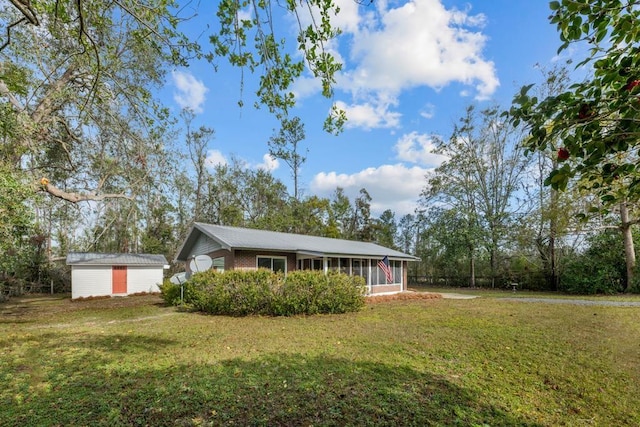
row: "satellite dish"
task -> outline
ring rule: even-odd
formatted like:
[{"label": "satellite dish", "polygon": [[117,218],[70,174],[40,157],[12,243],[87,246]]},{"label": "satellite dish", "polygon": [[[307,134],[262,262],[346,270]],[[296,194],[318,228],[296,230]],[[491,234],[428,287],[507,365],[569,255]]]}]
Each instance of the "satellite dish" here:
[{"label": "satellite dish", "polygon": [[169,279],[171,283],[178,285],[181,285],[186,282],[187,278],[187,274],[186,272],[183,272],[175,274]]},{"label": "satellite dish", "polygon": [[208,271],[212,266],[213,262],[211,258],[207,255],[198,255],[191,260],[189,264],[190,269],[192,273]]}]

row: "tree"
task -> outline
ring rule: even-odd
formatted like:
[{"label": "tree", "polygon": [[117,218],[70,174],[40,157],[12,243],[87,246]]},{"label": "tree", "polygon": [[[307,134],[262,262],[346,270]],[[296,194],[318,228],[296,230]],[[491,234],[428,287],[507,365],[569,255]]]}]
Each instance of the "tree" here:
[{"label": "tree", "polygon": [[[261,104],[265,106],[280,120],[284,120],[289,116],[288,112],[295,104],[295,97],[290,88],[295,79],[301,76],[306,66],[315,78],[320,78],[323,96],[330,98],[333,93],[332,87],[335,83],[335,74],[343,67],[328,47],[329,42],[340,33],[339,29],[333,26],[332,20],[339,11],[339,6],[331,0],[303,0],[299,2],[290,0],[276,5],[272,0],[245,2],[238,0],[226,0],[219,2],[217,15],[221,24],[219,32],[210,38],[214,51],[206,56],[212,61],[219,57],[226,57],[231,65],[254,72],[259,68],[262,73],[256,94]],[[287,44],[287,38],[277,34],[272,11],[281,7],[293,17],[298,26],[298,33],[295,48]],[[324,124],[325,129],[330,132],[340,132],[346,119],[344,112],[338,109],[334,104]],[[290,52],[296,49],[303,53],[298,57]],[[249,48],[248,43],[253,44],[254,49]],[[247,5],[249,14],[247,18]]]},{"label": "tree", "polygon": [[632,283],[635,260],[631,227],[637,222],[626,215],[628,208],[640,199],[640,173],[637,150],[640,139],[640,121],[637,114],[640,89],[640,64],[637,60],[640,40],[640,0],[608,0],[582,1],[562,0],[549,3],[553,13],[549,20],[558,27],[561,43],[559,52],[575,44],[587,45],[589,49],[586,57],[577,67],[589,65],[592,72],[584,81],[574,84],[561,93],[547,96],[541,100],[529,94],[533,85],[526,86],[515,96],[510,115],[514,124],[525,123],[529,129],[529,137],[525,144],[530,151],[546,150],[548,146],[557,151],[558,163],[544,182],[556,189],[565,190],[570,178],[576,176],[581,186],[599,196],[602,202],[601,208],[593,211],[606,210],[618,205],[621,216],[621,227],[627,262],[627,284]]},{"label": "tree", "polygon": [[[161,83],[168,64],[181,64],[180,46],[169,43],[181,38],[168,20],[175,20],[166,1],[151,9],[147,5],[129,1],[108,3],[93,0],[69,3],[57,2],[34,7],[28,2],[13,2],[14,6],[22,3],[29,12],[37,15],[38,27],[17,25],[11,28],[11,42],[4,47],[3,60],[0,64],[0,98],[6,113],[16,125],[15,131],[2,150],[17,167],[26,166],[38,184],[34,188],[73,203],[90,200],[98,201],[110,198],[133,198],[149,177],[147,167],[152,157],[162,151],[161,139],[167,123],[167,112],[151,100],[150,86]],[[24,10],[4,9],[0,18],[6,22],[19,22]],[[123,14],[121,7],[129,11]]]},{"label": "tree", "polygon": [[383,246],[394,249],[397,247],[396,242],[398,230],[398,226],[395,219],[395,213],[389,209],[386,209],[375,222],[374,229],[375,236],[374,238],[376,243]]},{"label": "tree", "polygon": [[[213,50],[203,54],[200,46],[176,30],[179,24],[186,20],[178,14],[185,8],[173,0],[140,3],[132,0],[119,0],[106,4],[110,13],[131,24],[123,27],[135,29],[132,36],[136,41],[143,41],[155,49],[164,49],[168,57],[178,62],[182,61],[185,50],[206,58],[216,67],[218,58],[227,58],[230,64],[241,69],[240,87],[244,89],[244,70],[261,73],[256,94],[259,100],[256,105],[263,105],[280,120],[285,119],[296,101],[290,85],[301,76],[306,67],[314,77],[320,80],[323,96],[332,98],[335,75],[343,66],[328,46],[341,31],[331,23],[341,8],[331,0],[316,0],[290,1],[276,4],[269,0],[257,2],[245,2],[238,0],[226,0],[218,2],[219,31],[209,39]],[[104,39],[92,31],[97,16],[103,19],[92,0],[77,0],[68,4],[57,1],[40,8],[28,1],[10,0],[12,7],[10,16],[4,19],[6,32],[0,51],[28,46],[28,41],[18,38],[21,32],[32,31],[34,27],[42,28],[51,22],[64,23],[46,40],[75,40],[86,47],[85,52],[98,58],[105,45]],[[298,35],[293,43],[275,31],[279,28],[273,10],[284,10],[298,23]],[[328,132],[340,132],[346,119],[345,113],[333,104],[324,125]],[[294,50],[300,51],[302,55],[295,55]],[[242,95],[238,105],[243,105]]]},{"label": "tree", "polygon": [[158,192],[154,192],[147,195],[145,202],[146,206],[142,213],[144,217],[142,227],[142,233],[140,237],[140,252],[159,254],[164,254],[169,259],[173,258],[174,252],[176,249],[175,222],[172,216],[174,210],[166,196]]},{"label": "tree", "polygon": [[457,212],[465,219],[468,241],[470,272],[470,285],[475,285],[474,273],[475,253],[479,245],[483,245],[489,255],[492,281],[494,287],[499,263],[500,249],[507,235],[508,227],[512,219],[511,213],[518,208],[513,197],[521,184],[522,173],[527,164],[520,151],[518,131],[499,119],[500,114],[497,108],[489,108],[477,114],[475,108],[471,106],[455,128],[449,141],[439,141],[437,152],[450,158],[436,169],[423,192],[423,206],[427,207],[433,203],[441,203]]},{"label": "tree", "polygon": [[330,225],[330,202],[328,199],[312,196],[300,201],[294,199],[290,199],[288,204],[289,212],[290,212],[286,227],[281,231],[318,236],[335,237],[334,230]]},{"label": "tree", "polygon": [[353,222],[354,210],[349,199],[345,193],[343,188],[337,187],[332,197],[329,222],[337,229],[334,237],[337,237],[349,240],[355,238],[355,225]]},{"label": "tree", "polygon": [[269,172],[261,169],[255,170],[250,169],[242,162],[233,158],[230,164],[216,166],[207,183],[206,193],[203,203],[203,221],[215,224],[256,228],[265,228],[277,230],[282,230],[288,222],[288,211],[286,186],[278,180]]},{"label": "tree", "polygon": [[[546,276],[548,289],[558,290],[559,280],[559,261],[558,246],[562,238],[566,233],[570,218],[580,208],[571,203],[579,198],[579,190],[570,184],[566,192],[562,193],[557,189],[544,184],[546,176],[558,166],[557,152],[549,147],[531,154],[533,158],[532,170],[535,174],[535,178],[530,183],[532,188],[527,188],[533,205],[532,212],[528,217],[535,226],[536,234],[534,238],[535,246],[543,267]],[[570,83],[568,71],[565,67],[557,67],[550,70],[542,70],[544,80],[537,90],[538,96],[548,96],[564,92]]]},{"label": "tree", "polygon": [[35,213],[29,206],[29,202],[34,196],[33,192],[27,183],[27,179],[21,172],[17,172],[10,166],[0,162],[0,283],[16,272],[21,264],[24,264],[23,255],[24,240],[30,238],[33,234]]},{"label": "tree", "polygon": [[[475,247],[475,242],[471,240],[468,219],[454,208],[442,208],[435,206],[429,209],[422,222],[419,234],[420,239],[416,246],[416,253],[421,259],[423,270],[433,285],[433,279],[439,280],[444,279],[444,285],[459,285],[465,282],[472,287],[476,286],[476,269],[477,251]],[[468,273],[464,273],[466,266]]]},{"label": "tree", "polygon": [[353,225],[353,230],[355,230],[355,239],[361,241],[369,242],[373,241],[374,236],[373,233],[373,227],[371,215],[371,197],[365,188],[361,188],[358,196],[354,202],[353,217],[352,221]]},{"label": "tree", "polygon": [[208,151],[208,145],[216,132],[212,129],[201,125],[196,131],[192,126],[195,115],[192,110],[186,109],[182,111],[181,116],[185,124],[185,140],[188,152],[188,157],[193,167],[194,181],[193,191],[194,203],[194,212],[193,214],[195,221],[199,221],[203,213],[203,194],[208,172],[206,168],[206,159]]},{"label": "tree", "polygon": [[299,201],[299,179],[300,169],[306,158],[299,153],[298,144],[305,139],[304,125],[298,116],[292,119],[284,118],[281,123],[281,127],[278,133],[271,136],[268,142],[269,148],[269,153],[272,157],[283,160],[290,167],[294,183],[294,198]]}]

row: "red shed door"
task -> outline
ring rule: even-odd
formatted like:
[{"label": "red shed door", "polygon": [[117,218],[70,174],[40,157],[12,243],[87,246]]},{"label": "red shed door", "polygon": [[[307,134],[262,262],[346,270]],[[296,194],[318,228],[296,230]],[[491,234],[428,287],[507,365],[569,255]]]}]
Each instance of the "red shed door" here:
[{"label": "red shed door", "polygon": [[127,294],[127,266],[112,266],[112,294]]}]

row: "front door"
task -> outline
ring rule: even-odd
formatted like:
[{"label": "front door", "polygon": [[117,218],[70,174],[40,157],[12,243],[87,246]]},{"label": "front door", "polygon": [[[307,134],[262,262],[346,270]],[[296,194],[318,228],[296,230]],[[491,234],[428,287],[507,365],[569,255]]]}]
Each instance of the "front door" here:
[{"label": "front door", "polygon": [[112,294],[127,294],[127,266],[112,266]]}]

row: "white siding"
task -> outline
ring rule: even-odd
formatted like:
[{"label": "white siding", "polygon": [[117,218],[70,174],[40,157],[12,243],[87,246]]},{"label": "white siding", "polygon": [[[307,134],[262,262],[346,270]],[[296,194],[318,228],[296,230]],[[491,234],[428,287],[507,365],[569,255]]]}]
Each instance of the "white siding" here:
[{"label": "white siding", "polygon": [[111,295],[112,289],[112,277],[111,266],[72,266],[72,299],[89,297],[94,296],[98,296]]},{"label": "white siding", "polygon": [[151,293],[160,292],[158,285],[162,283],[163,277],[163,267],[161,266],[150,267],[136,266],[127,266],[127,290],[128,294],[140,293],[142,292]]},{"label": "white siding", "polygon": [[[72,299],[100,296],[107,296],[112,295],[112,266],[72,266]],[[163,266],[127,266],[127,294],[147,292],[159,292],[158,284],[161,284],[163,279]]]},{"label": "white siding", "polygon": [[190,252],[189,257],[213,252],[222,249],[222,245],[212,239],[204,234],[200,234],[196,242]]}]

